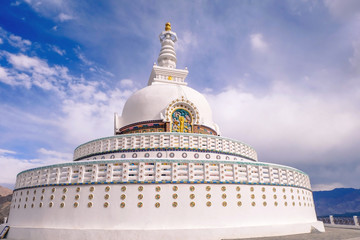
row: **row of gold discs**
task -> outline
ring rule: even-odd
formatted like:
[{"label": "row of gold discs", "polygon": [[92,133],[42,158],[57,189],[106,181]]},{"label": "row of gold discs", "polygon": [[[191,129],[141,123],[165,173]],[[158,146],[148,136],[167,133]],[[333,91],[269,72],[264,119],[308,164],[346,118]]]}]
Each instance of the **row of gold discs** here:
[{"label": "row of gold discs", "polygon": [[[126,196],[124,193],[120,196],[121,200],[125,200]],[[107,201],[111,197],[108,193],[104,197]],[[105,187],[105,192],[110,192],[110,186]],[[154,199],[159,200],[160,198],[160,194],[156,194]],[[90,201],[94,198],[93,194],[90,194],[88,197]],[[178,195],[176,193],[172,195],[174,199],[178,199]],[[143,199],[143,195],[139,194],[137,199],[142,200]],[[173,191],[177,192],[178,187],[173,185]],[[121,191],[126,192],[126,186],[122,186]],[[143,186],[139,186],[138,189],[139,192],[143,191]],[[190,191],[195,191],[195,187],[190,185]],[[104,206],[106,209],[110,204],[105,201]],[[125,207],[125,202],[121,202],[120,207],[123,208]],[[140,208],[144,205],[140,201],[137,206]],[[154,189],[158,192],[162,189],[158,186]],[[226,199],[227,195],[225,193],[221,195],[223,199]],[[212,187],[207,186],[205,191],[210,191]],[[221,190],[226,192],[226,187],[222,185]],[[92,186],[88,189],[92,192],[94,191],[94,186]],[[194,199],[195,195],[190,193],[190,199]],[[211,194],[207,194],[205,198],[209,199],[211,198]],[[79,203],[75,201],[74,206],[75,208],[78,207]],[[191,202],[189,206],[193,207],[195,206],[195,202]],[[227,206],[227,202],[225,200],[222,204],[224,207]],[[63,208],[66,204],[62,202],[59,207]],[[155,203],[155,207],[160,207],[160,202]],[[209,207],[211,206],[211,202],[209,201],[205,204]],[[309,202],[307,205],[305,202],[303,206],[313,206]],[[81,188],[77,186],[76,192],[80,192]],[[77,194],[74,199],[77,200],[81,197]],[[92,207],[92,202],[88,202],[88,207]],[[173,207],[177,207],[177,202],[173,202]],[[66,200],[66,195],[63,194],[62,200]],[[240,187],[238,185],[235,190],[240,191]],[[254,192],[254,187],[250,187],[250,191]],[[67,188],[64,188],[63,191],[64,194],[67,192]],[[237,194],[237,198],[239,199],[241,198],[241,194]],[[252,193],[251,197],[253,200],[256,196]],[[261,198],[266,199],[266,195],[264,193]],[[243,204],[239,201],[236,205],[240,206]],[[53,202],[49,202],[49,207],[53,206]],[[275,201],[273,205],[278,206],[278,202]],[[56,189],[52,187],[52,193],[54,193]],[[51,195],[50,198],[52,200],[54,199],[54,195]],[[252,206],[255,206],[257,204],[254,202],[252,202]],[[273,199],[277,199],[277,195],[275,194]],[[266,201],[264,201],[263,206],[267,205]],[[263,186],[262,191],[265,192],[265,188]],[[276,192],[276,188],[273,188],[273,192]],[[44,193],[46,189],[42,189],[42,193]],[[43,203],[40,203],[39,207],[42,207]],[[285,193],[285,188],[282,188],[283,192]],[[286,199],[286,195],[283,195],[283,198]],[[284,202],[284,205],[287,206],[287,202]],[[295,206],[295,202],[292,202],[292,205]],[[294,196],[292,194],[292,200],[294,200]],[[34,204],[30,205],[33,209]],[[41,200],[45,197],[42,195]],[[289,191],[293,192],[293,188]],[[36,190],[34,190],[34,194],[36,194]],[[300,200],[300,196],[298,196],[298,200]],[[35,201],[35,197],[33,197],[33,201]],[[301,206],[301,202],[299,202],[299,206]],[[23,207],[26,208],[26,203]],[[30,193],[27,191],[27,195]],[[26,201],[29,199],[26,197]],[[21,197],[19,201],[21,203]],[[299,193],[299,190],[296,191]],[[305,200],[305,197],[302,198]]]}]

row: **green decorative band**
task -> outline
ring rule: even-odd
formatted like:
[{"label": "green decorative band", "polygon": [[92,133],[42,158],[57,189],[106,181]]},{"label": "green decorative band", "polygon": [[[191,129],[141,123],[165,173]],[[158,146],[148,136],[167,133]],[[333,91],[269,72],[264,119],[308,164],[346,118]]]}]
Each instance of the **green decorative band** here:
[{"label": "green decorative band", "polygon": [[246,156],[239,154],[228,152],[219,151],[213,150],[202,149],[188,148],[136,148],[132,149],[122,149],[110,151],[100,152],[95,153],[86,155],[78,158],[74,159],[74,161],[79,161],[87,158],[105,154],[120,153],[125,152],[123,153],[134,152],[145,152],[164,151],[180,151],[208,153],[219,154],[224,154],[232,156],[239,157],[252,161],[256,161],[256,160]]}]

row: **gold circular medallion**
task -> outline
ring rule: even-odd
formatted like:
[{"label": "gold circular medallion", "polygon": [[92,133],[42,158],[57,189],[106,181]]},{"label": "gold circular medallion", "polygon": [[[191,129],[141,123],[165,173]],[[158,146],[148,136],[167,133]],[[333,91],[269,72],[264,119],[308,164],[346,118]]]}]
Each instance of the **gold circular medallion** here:
[{"label": "gold circular medallion", "polygon": [[123,208],[125,207],[125,202],[121,202],[120,207]]},{"label": "gold circular medallion", "polygon": [[251,187],[250,190],[251,191],[253,192],[254,191],[254,187]]},{"label": "gold circular medallion", "polygon": [[120,196],[121,200],[125,200],[126,196],[127,195],[123,194]]},{"label": "gold circular medallion", "polygon": [[227,202],[225,200],[223,203],[222,201],[222,206],[225,207],[227,206]]},{"label": "gold circular medallion", "polygon": [[50,202],[49,205],[50,209],[53,205],[53,202]]},{"label": "gold circular medallion", "polygon": [[79,187],[77,187],[76,190],[76,192],[80,192],[81,188]]},{"label": "gold circular medallion", "polygon": [[141,194],[139,194],[138,197],[139,200],[143,199],[143,195]]},{"label": "gold circular medallion", "polygon": [[237,204],[239,207],[242,206],[242,202],[240,201],[238,201]]},{"label": "gold circular medallion", "polygon": [[138,208],[140,208],[144,205],[142,204],[144,203],[140,202],[137,204]]},{"label": "gold circular medallion", "polygon": [[156,192],[160,192],[161,189],[160,186],[158,186],[155,188]]},{"label": "gold circular medallion", "polygon": [[196,206],[195,205],[195,202],[191,202],[190,205],[192,207]]},{"label": "gold circular medallion", "polygon": [[226,199],[227,195],[224,193],[223,195],[222,193],[222,198],[225,199]]},{"label": "gold circular medallion", "polygon": [[190,186],[190,191],[194,191],[195,189],[195,187],[194,186]]},{"label": "gold circular medallion", "polygon": [[110,195],[109,197],[109,194],[107,194],[104,196],[104,200],[105,198],[106,200],[109,199]]},{"label": "gold circular medallion", "polygon": [[76,208],[78,207],[79,203],[77,202],[75,202],[73,206]]},{"label": "gold circular medallion", "polygon": [[256,206],[256,203],[254,202],[252,202],[252,206]]},{"label": "gold circular medallion", "polygon": [[177,202],[173,202],[172,205],[173,207],[177,207],[178,203]]},{"label": "gold circular medallion", "polygon": [[104,208],[107,208],[109,205],[109,203],[107,202],[104,203]]},{"label": "gold circular medallion", "polygon": [[211,197],[211,194],[207,194],[206,197],[208,199],[212,198]]},{"label": "gold circular medallion", "polygon": [[89,194],[88,198],[90,199],[88,200],[92,200],[94,196],[92,195],[94,194]]},{"label": "gold circular medallion", "polygon": [[226,191],[226,187],[224,186],[222,186],[221,189],[222,191]]},{"label": "gold circular medallion", "polygon": [[210,207],[212,204],[209,200],[206,204],[206,206]]},{"label": "gold circular medallion", "polygon": [[267,202],[263,202],[263,206],[267,206]]},{"label": "gold circular medallion", "polygon": [[160,203],[158,202],[156,202],[155,205],[156,208],[159,208],[160,207]]},{"label": "gold circular medallion", "polygon": [[77,200],[81,197],[79,195],[75,195],[75,200]]},{"label": "gold circular medallion", "polygon": [[126,191],[126,186],[122,186],[121,189],[122,192]]},{"label": "gold circular medallion", "polygon": [[94,187],[92,186],[89,188],[90,192],[93,192],[94,191]]},{"label": "gold circular medallion", "polygon": [[190,199],[194,199],[195,197],[195,195],[194,194],[190,194],[189,198],[190,196]]},{"label": "gold circular medallion", "polygon": [[156,194],[155,197],[155,199],[159,200],[160,198],[160,194]]},{"label": "gold circular medallion", "polygon": [[69,190],[66,188],[65,188],[63,189],[63,193],[65,193]]},{"label": "gold circular medallion", "polygon": [[89,207],[87,208],[91,208],[93,204],[92,202],[88,202],[87,206]]},{"label": "gold circular medallion", "polygon": [[143,186],[139,186],[138,189],[138,191],[141,191],[139,192],[143,191]]},{"label": "gold circular medallion", "polygon": [[63,195],[62,198],[62,200],[65,200],[66,199],[66,195]]},{"label": "gold circular medallion", "polygon": [[66,204],[62,202],[60,205],[60,208],[63,208],[65,205]]},{"label": "gold circular medallion", "polygon": [[236,189],[236,191],[240,191],[241,187],[240,189],[240,186],[237,186]]},{"label": "gold circular medallion", "polygon": [[176,194],[171,195],[173,196],[173,199],[177,199],[178,197],[178,195]]},{"label": "gold circular medallion", "polygon": [[109,192],[110,190],[110,186],[108,186],[105,188],[105,192]]},{"label": "gold circular medallion", "polygon": [[206,191],[210,191],[211,189],[211,187],[210,186],[206,186]]}]

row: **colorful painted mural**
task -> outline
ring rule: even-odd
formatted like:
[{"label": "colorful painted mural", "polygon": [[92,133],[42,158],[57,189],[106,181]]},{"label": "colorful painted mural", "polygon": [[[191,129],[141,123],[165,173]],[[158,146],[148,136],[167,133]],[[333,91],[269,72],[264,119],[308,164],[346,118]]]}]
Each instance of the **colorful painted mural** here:
[{"label": "colorful painted mural", "polygon": [[175,109],[171,116],[172,118],[172,125],[171,130],[172,132],[176,132],[191,133],[192,131],[192,118],[190,113],[184,109]]}]

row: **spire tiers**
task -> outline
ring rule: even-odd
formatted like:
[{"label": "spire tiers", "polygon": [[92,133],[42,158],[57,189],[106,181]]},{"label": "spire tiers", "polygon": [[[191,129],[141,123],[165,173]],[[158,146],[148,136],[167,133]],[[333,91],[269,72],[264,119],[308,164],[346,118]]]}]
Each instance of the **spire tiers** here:
[{"label": "spire tiers", "polygon": [[164,83],[171,84],[188,85],[185,81],[186,75],[187,77],[188,71],[186,67],[184,70],[180,69],[176,69],[176,65],[177,61],[176,54],[174,47],[175,43],[178,39],[176,33],[171,31],[171,25],[169,22],[165,24],[165,31],[162,31],[159,37],[161,45],[161,49],[157,61],[157,66],[155,62],[147,85],[151,85],[154,83]]},{"label": "spire tiers", "polygon": [[171,68],[176,68],[176,62],[177,62],[175,49],[174,48],[174,44],[177,40],[177,36],[176,33],[171,31],[171,25],[169,22],[165,24],[165,31],[162,32],[159,36],[161,47],[160,53],[157,61],[158,65],[159,66]]}]

